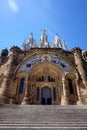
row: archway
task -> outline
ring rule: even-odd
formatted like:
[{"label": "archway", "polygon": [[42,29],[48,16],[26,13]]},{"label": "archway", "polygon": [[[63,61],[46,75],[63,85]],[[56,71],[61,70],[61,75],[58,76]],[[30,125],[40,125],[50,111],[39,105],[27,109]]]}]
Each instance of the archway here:
[{"label": "archway", "polygon": [[[63,73],[61,69],[53,63],[41,62],[43,63],[40,63],[34,66],[31,70],[29,76],[30,74],[31,80],[30,82],[29,80],[29,84],[31,81],[31,83],[33,87],[33,89],[35,93],[33,95],[33,93],[31,94],[33,98],[34,97],[35,97],[34,100],[36,103],[37,104],[56,104],[54,105],[60,104],[61,100],[62,83],[62,77]],[[50,94],[52,95],[47,98],[49,99],[44,98],[43,96],[42,98],[42,93],[45,93],[42,91],[48,91],[48,94],[50,90],[51,91],[52,94]],[[46,90],[41,89],[47,87],[51,89],[49,90],[46,89]],[[37,89],[39,86],[39,91],[37,94]],[[54,94],[56,91],[56,97],[55,99]],[[54,89],[55,87],[55,91]],[[32,93],[32,90],[31,91]],[[38,97],[40,98],[37,98]]]},{"label": "archway", "polygon": [[41,101],[42,105],[51,105],[52,103],[52,99],[51,88],[50,88],[46,86],[42,88],[41,91]]}]

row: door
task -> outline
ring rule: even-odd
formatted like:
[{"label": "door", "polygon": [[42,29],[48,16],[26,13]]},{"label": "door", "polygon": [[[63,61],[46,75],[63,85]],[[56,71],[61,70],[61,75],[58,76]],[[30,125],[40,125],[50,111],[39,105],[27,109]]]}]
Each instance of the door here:
[{"label": "door", "polygon": [[51,88],[47,87],[43,87],[45,88],[42,88],[41,93],[41,101],[42,105],[51,105],[52,103]]}]

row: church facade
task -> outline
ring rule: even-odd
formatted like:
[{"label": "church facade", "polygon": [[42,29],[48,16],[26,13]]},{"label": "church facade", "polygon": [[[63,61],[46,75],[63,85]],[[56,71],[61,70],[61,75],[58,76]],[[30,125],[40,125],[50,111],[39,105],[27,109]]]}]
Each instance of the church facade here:
[{"label": "church facade", "polygon": [[0,104],[32,104],[41,105],[39,104],[46,105],[83,105],[87,104],[87,52],[77,47],[72,49],[71,51],[68,51],[64,40],[60,40],[60,38],[57,33],[51,46],[49,45],[48,38],[45,31],[43,29],[40,39],[39,45],[37,47],[32,32],[29,37],[26,41],[23,42],[23,50],[16,46],[14,46],[10,49],[10,53],[8,57],[8,50],[6,49],[2,50],[0,60]]}]

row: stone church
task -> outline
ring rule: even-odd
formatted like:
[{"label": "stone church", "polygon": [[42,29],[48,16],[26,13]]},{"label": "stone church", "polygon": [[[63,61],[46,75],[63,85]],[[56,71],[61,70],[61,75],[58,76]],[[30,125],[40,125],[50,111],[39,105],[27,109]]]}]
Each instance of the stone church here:
[{"label": "stone church", "polygon": [[33,34],[31,33],[28,39],[23,42],[22,49],[16,46],[13,46],[10,50],[10,54],[8,54],[8,50],[4,48],[1,52],[0,59],[0,104],[27,104],[46,105],[78,105],[87,104],[87,52],[84,50],[82,50],[78,47],[73,48],[70,52],[67,48],[64,40],[61,40],[57,33],[51,45],[49,45],[48,38],[47,33],[46,35],[46,30],[42,30],[42,32],[38,46],[37,46],[34,37],[33,39]]}]

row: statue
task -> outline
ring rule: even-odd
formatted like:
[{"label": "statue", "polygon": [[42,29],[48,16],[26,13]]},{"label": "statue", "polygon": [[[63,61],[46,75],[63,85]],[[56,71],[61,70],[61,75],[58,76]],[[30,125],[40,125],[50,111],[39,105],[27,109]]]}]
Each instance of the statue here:
[{"label": "statue", "polygon": [[86,50],[82,50],[82,55],[83,59],[87,62],[87,51]]}]

